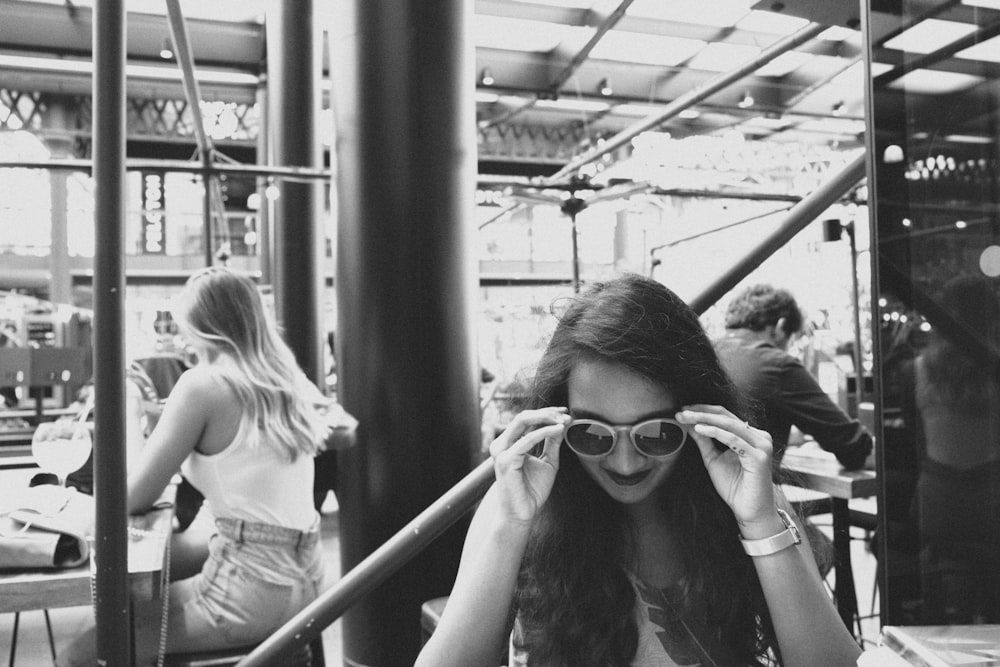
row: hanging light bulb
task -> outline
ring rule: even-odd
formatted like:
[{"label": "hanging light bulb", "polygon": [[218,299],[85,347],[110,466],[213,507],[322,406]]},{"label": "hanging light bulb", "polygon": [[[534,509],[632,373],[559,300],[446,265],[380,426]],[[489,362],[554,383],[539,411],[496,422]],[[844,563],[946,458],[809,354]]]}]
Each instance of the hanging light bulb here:
[{"label": "hanging light bulb", "polygon": [[845,112],[846,108],[844,102],[840,101],[833,106],[832,113],[835,116],[842,116]]},{"label": "hanging light bulb", "polygon": [[742,99],[738,103],[738,107],[744,109],[754,106],[755,100],[748,91],[744,93]]},{"label": "hanging light bulb", "polygon": [[280,189],[273,181],[269,181],[269,183],[265,189],[265,196],[268,201],[274,201],[279,198],[280,194]]},{"label": "hanging light bulb", "polygon": [[613,95],[613,90],[607,78],[602,78],[598,85],[598,90],[601,95],[606,97]]},{"label": "hanging light bulb", "polygon": [[169,60],[173,59],[174,55],[170,38],[168,37],[164,37],[159,54],[160,57],[165,60]]},{"label": "hanging light bulb", "polygon": [[491,86],[495,84],[495,79],[490,69],[488,68],[484,68],[481,72],[480,79],[480,84],[484,86]]}]

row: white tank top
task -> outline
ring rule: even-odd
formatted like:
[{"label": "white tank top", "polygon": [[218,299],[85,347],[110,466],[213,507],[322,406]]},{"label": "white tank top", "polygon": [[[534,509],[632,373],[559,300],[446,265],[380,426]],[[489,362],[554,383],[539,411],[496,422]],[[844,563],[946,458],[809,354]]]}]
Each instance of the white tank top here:
[{"label": "white tank top", "polygon": [[316,513],[313,501],[314,462],[311,456],[300,454],[294,462],[289,462],[264,440],[265,434],[254,449],[250,449],[241,442],[235,441],[215,455],[205,455],[195,451],[190,454],[182,465],[182,471],[188,479],[205,497],[207,505],[215,518],[231,518],[271,524],[299,530],[309,530],[313,525]]}]

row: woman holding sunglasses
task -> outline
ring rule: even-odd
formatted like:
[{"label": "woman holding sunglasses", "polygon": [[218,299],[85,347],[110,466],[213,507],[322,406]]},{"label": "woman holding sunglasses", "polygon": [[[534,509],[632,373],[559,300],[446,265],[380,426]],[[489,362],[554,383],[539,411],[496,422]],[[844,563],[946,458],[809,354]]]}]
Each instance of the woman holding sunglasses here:
[{"label": "woman holding sunglasses", "polygon": [[594,286],[568,306],[538,367],[529,405],[490,446],[497,477],[471,522],[454,588],[436,630],[418,658],[417,665],[663,666],[684,665],[781,665],[787,666],[854,665],[861,651],[841,621],[822,584],[808,544],[802,540],[773,481],[770,436],[743,421],[740,402],[694,312],[662,284],[640,276],[627,276]]}]

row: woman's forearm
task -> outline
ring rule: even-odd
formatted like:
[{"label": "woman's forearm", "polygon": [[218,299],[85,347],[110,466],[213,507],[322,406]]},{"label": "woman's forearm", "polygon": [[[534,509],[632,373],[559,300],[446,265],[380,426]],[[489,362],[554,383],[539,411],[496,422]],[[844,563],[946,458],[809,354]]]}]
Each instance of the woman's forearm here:
[{"label": "woman's forearm", "polygon": [[495,664],[506,645],[509,619],[514,597],[518,573],[530,530],[529,526],[507,522],[493,516],[483,517],[484,507],[480,507],[467,536],[458,575],[437,628],[417,659],[416,667],[439,667]]},{"label": "woman's forearm", "polygon": [[781,651],[782,664],[786,667],[854,667],[861,651],[836,611],[823,585],[809,545],[805,540],[799,545],[765,556],[753,557]]}]

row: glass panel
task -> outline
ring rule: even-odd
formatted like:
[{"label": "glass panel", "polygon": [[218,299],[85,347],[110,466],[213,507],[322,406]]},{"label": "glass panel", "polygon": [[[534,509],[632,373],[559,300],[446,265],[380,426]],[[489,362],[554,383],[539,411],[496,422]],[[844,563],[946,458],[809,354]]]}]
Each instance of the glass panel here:
[{"label": "glass panel", "polygon": [[891,625],[1000,623],[1000,307],[997,300],[1000,274],[1000,220],[998,216],[998,76],[996,36],[1000,30],[1000,10],[949,1],[885,3],[871,1],[868,22],[873,63],[892,67],[871,79],[873,134],[869,141],[874,171],[873,204],[876,228],[880,385],[882,429],[879,441],[886,531],[879,547],[887,585],[882,593],[885,621]]}]

